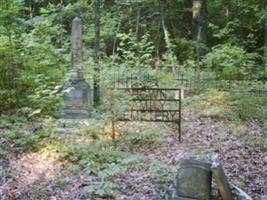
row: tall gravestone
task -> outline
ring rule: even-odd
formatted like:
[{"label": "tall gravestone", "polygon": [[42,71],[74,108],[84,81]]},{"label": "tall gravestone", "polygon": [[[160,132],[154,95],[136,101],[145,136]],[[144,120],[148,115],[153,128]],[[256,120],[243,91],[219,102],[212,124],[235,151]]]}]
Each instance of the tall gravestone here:
[{"label": "tall gravestone", "polygon": [[61,111],[61,118],[70,119],[82,119],[90,117],[89,109],[91,104],[90,89],[89,85],[84,79],[82,71],[83,58],[82,47],[82,23],[80,18],[76,17],[72,22],[71,43],[72,62],[71,67],[71,72],[70,80],[66,83],[65,83],[63,87],[67,92],[65,92],[63,97],[64,101],[64,107]]}]

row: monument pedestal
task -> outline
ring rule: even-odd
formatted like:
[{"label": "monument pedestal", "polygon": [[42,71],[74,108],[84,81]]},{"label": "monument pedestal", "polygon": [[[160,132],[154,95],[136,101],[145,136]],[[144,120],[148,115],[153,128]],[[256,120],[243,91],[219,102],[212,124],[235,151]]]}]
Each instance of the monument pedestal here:
[{"label": "monument pedestal", "polygon": [[90,117],[89,109],[91,105],[90,88],[88,84],[84,79],[82,71],[83,59],[82,60],[83,55],[82,48],[82,22],[80,18],[77,17],[72,20],[71,44],[72,64],[71,77],[68,82],[64,84],[63,89],[69,91],[64,93],[63,97],[64,101],[64,108],[62,108],[60,114],[62,119],[85,119]]},{"label": "monument pedestal", "polygon": [[66,83],[63,85],[64,90],[69,90],[68,92],[64,93],[63,97],[64,101],[64,108],[62,108],[60,114],[61,114],[61,118],[66,119],[85,119],[90,117],[90,113],[89,109],[91,104],[90,99],[91,101],[91,96],[90,94],[91,92],[89,84],[84,80],[71,80]]}]

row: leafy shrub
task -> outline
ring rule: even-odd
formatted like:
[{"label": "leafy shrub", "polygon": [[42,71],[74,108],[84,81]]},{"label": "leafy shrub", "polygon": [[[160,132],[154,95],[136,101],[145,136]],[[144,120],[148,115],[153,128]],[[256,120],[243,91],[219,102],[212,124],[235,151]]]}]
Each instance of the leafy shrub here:
[{"label": "leafy shrub", "polygon": [[48,191],[43,187],[39,185],[32,185],[34,186],[30,186],[26,191],[29,195],[30,196],[34,199],[40,200],[45,198],[48,194]]},{"label": "leafy shrub", "polygon": [[237,92],[233,94],[232,93],[232,98],[231,105],[233,109],[238,115],[242,120],[248,120],[252,118],[256,119],[255,118],[260,120],[264,122],[267,121],[267,106],[266,101],[267,103],[267,97],[265,96],[255,96],[251,94],[248,92]]},{"label": "leafy shrub", "polygon": [[17,99],[16,95],[16,91],[13,89],[10,90],[10,89],[3,88],[3,90],[1,87],[0,92],[0,96],[1,108],[3,111],[10,108],[10,106],[12,106],[16,104]]},{"label": "leafy shrub", "polygon": [[144,159],[143,157],[138,155],[124,154],[124,155],[118,163],[109,163],[106,168],[100,171],[99,171],[97,175],[101,178],[100,181],[90,185],[83,188],[83,190],[87,197],[99,196],[102,197],[115,197],[120,193],[121,189],[121,187],[110,180],[110,178],[116,175],[124,172],[128,170],[129,169],[140,169],[142,168],[144,163]]},{"label": "leafy shrub", "polygon": [[49,84],[49,80],[45,79],[38,79],[39,83],[38,82],[38,87],[35,88],[33,93],[27,97],[28,101],[29,102],[31,106],[29,110],[32,110],[32,112],[28,113],[28,116],[31,117],[33,116],[42,114],[43,116],[46,115],[50,116],[54,114],[60,106],[62,106],[63,102],[62,101],[62,97],[63,93],[61,91],[61,86],[56,84],[55,82],[50,82]]},{"label": "leafy shrub", "polygon": [[58,17],[52,14],[49,18],[46,14],[33,18],[30,23],[25,17],[25,13],[24,2],[17,0],[3,2],[4,6],[0,8],[1,21],[0,36],[0,66],[0,103],[1,105],[0,112],[16,109],[20,108],[20,114],[32,115],[41,114],[50,115],[60,105],[58,100],[59,96],[55,87],[61,84],[65,69],[69,61],[69,56],[64,49],[67,49],[69,45],[68,40],[62,40],[63,35],[61,34],[64,30],[62,26],[54,24]]},{"label": "leafy shrub", "polygon": [[0,146],[0,158],[3,159],[1,158],[6,158],[10,156],[10,152],[8,151],[4,148]]},{"label": "leafy shrub", "polygon": [[27,121],[25,117],[14,116],[2,115],[0,117],[0,128],[9,128],[14,127],[14,125],[18,126],[22,126],[26,125]]},{"label": "leafy shrub", "polygon": [[125,34],[126,33],[122,33],[118,35],[120,41],[118,51],[121,56],[120,57],[121,61],[126,62],[126,66],[127,64],[131,67],[139,68],[141,67],[148,66],[152,63],[153,57],[153,53],[152,55],[154,48],[153,43],[149,41],[149,36],[148,34],[144,34],[139,42],[133,33]]},{"label": "leafy shrub", "polygon": [[232,113],[230,105],[231,97],[229,93],[228,92],[224,92],[218,91],[214,89],[210,89],[199,95],[192,98],[188,103],[189,108],[200,115],[201,116],[211,117],[226,118],[233,117],[233,113]]},{"label": "leafy shrub", "polygon": [[265,96],[255,96],[248,92],[235,92],[233,93],[218,91],[214,89],[211,89],[199,95],[194,97],[187,102],[188,107],[193,111],[197,113],[201,116],[212,117],[217,117],[226,119],[231,120],[248,120],[253,118],[261,120],[264,123],[267,119],[267,114],[266,110],[267,106],[266,104],[267,100]]},{"label": "leafy shrub", "polygon": [[118,139],[120,144],[123,144],[123,146],[128,148],[127,150],[134,148],[144,147],[144,146],[148,148],[154,148],[159,147],[163,144],[163,140],[162,136],[159,132],[159,131],[153,128],[150,128],[142,131],[135,129],[137,130],[130,130],[132,129],[126,130],[125,131],[125,132],[120,135]]},{"label": "leafy shrub", "polygon": [[59,141],[55,141],[51,143],[42,149],[42,153],[47,156],[51,156],[61,161],[68,160],[69,162],[75,164],[71,167],[71,171],[75,173],[76,169],[83,170],[89,174],[93,174],[97,175],[100,171],[104,171],[110,167],[115,164],[116,165],[121,163],[124,157],[125,153],[116,148],[112,145],[107,142],[103,141],[96,141],[92,143],[79,142],[71,141],[64,141],[66,142]]},{"label": "leafy shrub", "polygon": [[165,199],[172,200],[173,198],[173,184],[176,171],[176,167],[170,166],[167,165],[157,160],[156,160],[152,162],[149,169],[149,172],[154,184],[154,189],[157,195],[158,196],[154,199]]},{"label": "leafy shrub", "polygon": [[[96,196],[109,199],[114,199],[118,193],[119,185],[116,184],[110,181],[105,180],[97,183],[86,186],[83,188],[83,192],[85,193],[88,198],[92,198]],[[117,192],[114,191],[118,190],[117,191]]]},{"label": "leafy shrub", "polygon": [[45,129],[43,130],[26,134],[17,134],[18,138],[15,140],[15,144],[19,147],[21,147],[26,151],[32,152],[33,151],[37,151],[42,148],[46,146],[46,144],[50,141],[51,129]]},{"label": "leafy shrub", "polygon": [[243,48],[229,44],[221,44],[223,45],[218,45],[212,48],[212,51],[205,56],[204,62],[204,66],[215,71],[216,74],[221,76],[223,77],[234,78],[243,77],[244,75],[251,74],[251,72],[252,68],[256,65],[256,61],[258,57],[258,55],[254,53],[247,53]]}]

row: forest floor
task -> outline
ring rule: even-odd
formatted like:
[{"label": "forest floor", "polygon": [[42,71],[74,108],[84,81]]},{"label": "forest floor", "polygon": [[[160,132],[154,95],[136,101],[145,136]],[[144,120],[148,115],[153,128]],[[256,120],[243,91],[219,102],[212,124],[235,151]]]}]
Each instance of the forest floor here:
[{"label": "forest floor", "polygon": [[[165,125],[150,123],[141,124],[135,123],[121,123],[119,128],[134,129],[137,124],[144,129],[152,128],[160,134],[140,138],[136,137],[126,141],[133,143],[119,144],[119,138],[117,145],[132,155],[133,161],[137,157],[138,162],[124,170],[114,164],[115,168],[111,171],[109,176],[100,176],[93,173],[88,173],[76,164],[77,160],[69,161],[55,157],[43,150],[52,140],[36,149],[25,149],[25,145],[34,145],[36,138],[31,138],[32,144],[22,138],[18,139],[17,133],[28,135],[38,134],[40,124],[31,123],[24,126],[15,124],[2,126],[0,130],[5,136],[0,138],[0,174],[0,199],[6,200],[13,199],[25,200],[30,199],[97,199],[141,200],[160,199],[171,199],[174,189],[174,179],[177,166],[182,158],[193,156],[210,161],[211,156],[219,154],[221,163],[230,182],[241,188],[256,200],[264,199],[264,176],[266,176],[266,139],[263,134],[267,132],[258,121],[252,121],[241,123],[235,123],[208,117],[200,117],[189,111],[184,110],[182,124],[182,142],[177,141],[177,134],[173,132],[171,128]],[[74,135],[81,130],[74,127],[64,127],[57,130],[56,134],[62,135],[62,129],[64,134]],[[213,185],[213,199],[219,199],[216,185]],[[153,137],[159,137],[156,141]],[[16,138],[20,142],[14,142]],[[55,134],[52,139],[56,140]],[[142,144],[139,139],[144,140]],[[80,138],[84,143],[84,138]]]}]

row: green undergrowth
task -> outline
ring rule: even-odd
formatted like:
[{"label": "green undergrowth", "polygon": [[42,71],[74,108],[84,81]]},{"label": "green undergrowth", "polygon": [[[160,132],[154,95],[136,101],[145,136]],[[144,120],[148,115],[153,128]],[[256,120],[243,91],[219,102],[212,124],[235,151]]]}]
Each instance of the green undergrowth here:
[{"label": "green undergrowth", "polygon": [[156,160],[154,160],[150,165],[149,169],[149,173],[156,193],[156,197],[155,200],[164,200],[162,199],[170,200],[177,199],[174,197],[173,190],[173,184],[175,179],[175,175],[177,170],[177,167],[176,166],[168,165],[160,161]]},{"label": "green undergrowth", "polygon": [[43,187],[39,185],[32,185],[34,186],[29,186],[31,187],[27,188],[26,193],[33,199],[39,200],[44,199],[48,196],[48,191]]},{"label": "green undergrowth", "polygon": [[23,117],[15,116],[1,115],[0,118],[0,159],[7,159],[11,158],[13,153],[18,145],[19,139],[21,139],[24,134],[23,134],[18,130],[22,130],[27,127],[27,119]]},{"label": "green undergrowth", "polygon": [[[2,138],[15,149],[20,149],[20,152],[28,153],[37,151],[45,157],[49,157],[61,161],[67,161],[70,165],[70,171],[75,171],[75,168],[80,169],[76,171],[82,170],[87,173],[97,175],[101,172],[103,174],[107,169],[117,167],[122,171],[124,171],[120,168],[137,168],[139,167],[138,161],[144,159],[142,156],[137,156],[127,151],[121,143],[127,140],[127,145],[140,147],[148,144],[159,144],[158,140],[152,132],[145,132],[133,134],[121,134],[125,136],[119,137],[117,141],[111,140],[110,135],[105,128],[106,124],[102,121],[98,122],[95,121],[87,126],[80,125],[80,131],[77,133],[63,133],[57,132],[56,128],[48,124],[46,127],[21,130],[19,129],[5,129],[1,135]],[[12,149],[5,146],[0,146],[0,156],[7,156]],[[117,170],[112,169],[111,172],[115,172]]]},{"label": "green undergrowth", "polygon": [[[52,120],[45,123],[45,125],[36,124],[36,127],[27,127],[27,120],[21,129],[21,123],[7,117],[2,123],[4,127],[1,137],[5,142],[5,146],[0,144],[0,158],[12,159],[12,155],[21,153],[25,154],[29,153],[36,152],[45,158],[51,158],[60,162],[64,163],[66,171],[69,176],[74,176],[82,174],[99,177],[99,181],[94,184],[82,187],[82,190],[88,199],[96,196],[107,197],[112,194],[114,196],[114,191],[120,191],[117,185],[112,181],[112,177],[116,176],[129,170],[139,170],[143,168],[148,164],[145,155],[130,152],[134,148],[146,147],[153,148],[159,147],[162,143],[159,133],[152,129],[154,131],[148,131],[149,129],[136,128],[136,132],[134,132],[135,128],[131,128],[129,133],[125,130],[121,130],[115,141],[111,140],[110,135],[110,124],[102,120],[92,120],[92,122],[86,123],[75,124],[75,128],[79,130],[75,133],[58,131],[58,128]],[[29,188],[28,193],[37,198],[41,198],[45,194],[37,188]],[[61,187],[65,187],[64,180],[55,179],[55,183]]]},{"label": "green undergrowth", "polygon": [[118,145],[120,145],[122,149],[126,150],[127,151],[131,151],[138,148],[144,148],[148,150],[152,149],[159,148],[163,145],[163,138],[162,134],[159,130],[159,127],[155,126],[151,126],[151,122],[145,126],[135,124],[135,126],[130,128],[125,128],[121,131],[124,132],[118,136]]},{"label": "green undergrowth", "polygon": [[15,116],[1,115],[0,118],[0,129],[10,129],[14,127],[14,126],[19,127],[25,127],[25,126],[27,123],[27,119],[24,117]]},{"label": "green undergrowth", "polygon": [[185,104],[187,108],[195,113],[200,117],[208,117],[228,120],[231,121],[247,121],[251,119],[256,119],[263,123],[261,124],[266,124],[267,118],[267,111],[266,113],[267,105],[267,96],[256,96],[247,92],[236,92],[232,93],[228,92],[220,91],[214,89],[210,89],[196,96],[195,96],[188,100],[187,100]]},{"label": "green undergrowth", "polygon": [[259,146],[262,151],[267,152],[267,145],[266,141],[267,135],[266,133],[263,133],[263,134],[255,136],[256,135],[252,136],[253,135],[248,135],[245,137],[243,139],[245,143],[246,144],[254,146]]}]

